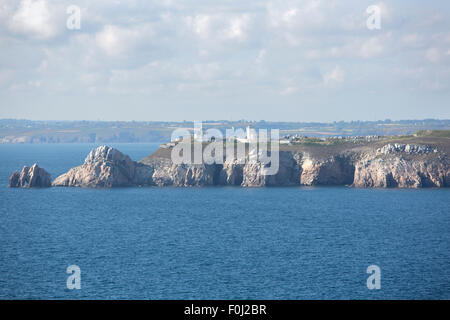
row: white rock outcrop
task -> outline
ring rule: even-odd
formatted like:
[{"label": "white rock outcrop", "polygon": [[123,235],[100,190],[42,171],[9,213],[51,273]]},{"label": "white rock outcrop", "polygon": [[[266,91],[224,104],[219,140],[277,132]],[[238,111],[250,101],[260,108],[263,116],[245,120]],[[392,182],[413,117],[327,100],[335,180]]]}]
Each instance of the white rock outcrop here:
[{"label": "white rock outcrop", "polygon": [[94,187],[103,187],[107,188],[112,187],[139,186],[153,185],[152,178],[153,168],[135,162],[125,155],[116,149],[106,146],[100,146],[89,153],[83,165],[70,169],[68,172],[56,178],[51,185],[56,186]]}]

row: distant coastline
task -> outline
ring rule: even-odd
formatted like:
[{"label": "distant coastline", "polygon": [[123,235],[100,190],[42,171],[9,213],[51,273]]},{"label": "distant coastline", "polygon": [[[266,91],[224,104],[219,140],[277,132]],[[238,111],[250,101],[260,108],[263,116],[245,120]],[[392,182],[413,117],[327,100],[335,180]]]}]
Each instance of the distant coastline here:
[{"label": "distant coastline", "polygon": [[[101,144],[112,143],[145,143],[149,142],[160,143],[170,141],[171,133],[178,128],[192,128],[192,121],[177,122],[153,121],[41,121],[6,119],[0,119],[0,143],[97,143]],[[403,120],[393,121],[389,120],[375,121],[343,121],[327,123],[309,122],[285,122],[251,121],[242,120],[236,121],[204,121],[204,129],[211,128],[223,129],[232,127],[243,128],[249,125],[257,129],[261,128],[270,129],[274,128],[279,129],[281,134],[286,134],[325,138],[330,137],[369,136],[373,135],[382,136],[397,136],[408,135],[421,130],[450,130],[450,120],[424,119],[426,120]]]}]

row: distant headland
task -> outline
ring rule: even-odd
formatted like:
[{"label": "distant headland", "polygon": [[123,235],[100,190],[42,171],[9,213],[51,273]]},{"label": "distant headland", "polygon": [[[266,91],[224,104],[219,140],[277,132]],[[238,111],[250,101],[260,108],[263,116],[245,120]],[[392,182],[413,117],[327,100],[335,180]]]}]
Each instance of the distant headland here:
[{"label": "distant headland", "polygon": [[[354,137],[315,138],[299,136],[290,138],[287,143],[279,145],[279,171],[273,175],[264,175],[262,170],[264,164],[250,162],[251,150],[246,143],[243,157],[221,163],[204,164],[177,164],[172,161],[171,154],[177,143],[167,143],[160,146],[154,153],[139,161],[134,161],[116,149],[106,146],[101,146],[92,150],[81,165],[71,169],[51,182],[48,173],[36,165],[11,174],[9,187],[75,187],[102,188],[144,186],[176,186],[180,187],[199,186],[230,186],[253,187],[276,186],[322,186],[343,185],[364,188],[405,188],[450,187],[450,168],[449,164],[450,144],[450,130],[445,131],[421,131],[412,135],[398,136],[379,136],[370,138]],[[201,147],[206,148],[209,142],[204,142]]]}]

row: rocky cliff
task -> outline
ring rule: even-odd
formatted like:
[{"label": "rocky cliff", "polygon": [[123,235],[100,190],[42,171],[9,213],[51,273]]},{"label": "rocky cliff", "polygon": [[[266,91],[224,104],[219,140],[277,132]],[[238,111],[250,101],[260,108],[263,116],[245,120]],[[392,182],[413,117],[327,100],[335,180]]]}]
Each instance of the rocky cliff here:
[{"label": "rocky cliff", "polygon": [[450,170],[446,155],[432,147],[424,145],[400,144],[387,144],[381,148],[377,149],[375,154],[368,153],[359,161],[355,163],[355,170],[353,184],[356,187],[378,187],[382,188],[387,187],[413,188],[428,187],[450,187]]},{"label": "rocky cliff", "polygon": [[[279,169],[276,175],[263,175],[263,164],[250,162],[248,150],[245,157],[220,164],[203,164],[199,165],[175,164],[170,159],[171,147],[164,146],[148,157],[138,162],[134,161],[114,148],[102,146],[91,151],[83,164],[70,170],[53,181],[53,186],[98,187],[155,186],[207,186],[224,185],[248,187],[279,186],[289,186],[344,185],[367,188],[380,188],[397,187],[401,188],[450,187],[450,171],[448,157],[449,139],[445,138],[431,145],[423,143],[432,141],[408,141],[408,143],[397,143],[381,142],[360,146],[347,145],[341,146],[323,146],[317,147],[289,146],[279,151]],[[21,181],[16,172],[11,178],[10,186],[22,184],[14,181]]]},{"label": "rocky cliff", "polygon": [[24,166],[21,172],[15,171],[10,177],[8,186],[12,188],[26,188],[47,187],[51,187],[51,177],[49,173],[42,168],[40,168],[36,163],[32,167]]},{"label": "rocky cliff", "polygon": [[133,161],[127,156],[116,149],[106,146],[101,146],[91,151],[86,158],[83,165],[71,169],[66,173],[58,177],[53,181],[52,186],[96,187],[101,187],[106,188],[115,187],[138,186],[144,186],[153,185],[152,180],[153,168]]}]

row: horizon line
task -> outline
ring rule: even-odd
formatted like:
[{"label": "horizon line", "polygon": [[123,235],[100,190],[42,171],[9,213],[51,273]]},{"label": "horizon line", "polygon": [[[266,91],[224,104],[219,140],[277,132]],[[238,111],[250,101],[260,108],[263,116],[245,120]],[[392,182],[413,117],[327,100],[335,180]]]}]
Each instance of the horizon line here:
[{"label": "horizon line", "polygon": [[344,120],[322,121],[300,121],[266,120],[261,119],[259,120],[254,120],[244,119],[232,120],[220,119],[216,120],[212,119],[196,120],[105,120],[101,119],[95,120],[73,120],[61,119],[55,120],[41,119],[37,120],[22,118],[0,118],[0,121],[19,121],[42,122],[102,122],[106,123],[111,122],[146,123],[144,122],[162,123],[166,122],[173,123],[192,123],[196,121],[203,122],[250,122],[281,123],[315,123],[330,124],[344,122],[344,123],[359,122],[390,122],[413,121],[450,121],[450,119],[431,118],[415,119],[400,119],[396,120],[390,119],[368,120]]}]

